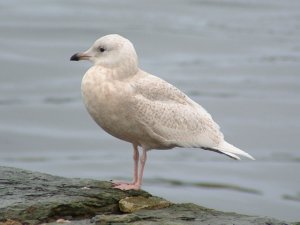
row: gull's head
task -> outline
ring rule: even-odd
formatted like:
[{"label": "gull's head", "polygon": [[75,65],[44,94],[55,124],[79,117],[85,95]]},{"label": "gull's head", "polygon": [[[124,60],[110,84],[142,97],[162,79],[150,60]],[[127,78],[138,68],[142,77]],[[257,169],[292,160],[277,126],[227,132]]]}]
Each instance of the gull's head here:
[{"label": "gull's head", "polygon": [[96,65],[102,66],[106,68],[117,68],[124,67],[128,69],[133,69],[137,70],[138,64],[137,55],[133,45],[129,40],[119,35],[115,34],[111,34],[102,37],[95,41],[93,45],[86,51],[81,53],[77,53],[70,57],[70,61],[88,60],[92,62]]}]

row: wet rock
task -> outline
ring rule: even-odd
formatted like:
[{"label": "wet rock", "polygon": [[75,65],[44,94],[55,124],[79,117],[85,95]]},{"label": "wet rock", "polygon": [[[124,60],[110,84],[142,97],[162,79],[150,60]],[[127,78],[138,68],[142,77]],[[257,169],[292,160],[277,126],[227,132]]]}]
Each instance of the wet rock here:
[{"label": "wet rock", "polygon": [[0,221],[0,225],[21,225],[23,224],[18,221],[13,220],[9,219],[5,220],[7,221],[1,222]]},{"label": "wet rock", "polygon": [[64,178],[41,173],[28,171],[14,168],[0,167],[0,221],[4,221],[10,219],[30,224],[37,224],[43,222],[55,221],[58,219],[65,219],[69,220],[73,219],[90,218],[100,213],[120,213],[118,204],[121,199],[130,196],[139,196],[150,197],[149,193],[142,191],[123,191],[111,188],[111,183],[109,182],[86,179],[78,179]]},{"label": "wet rock", "polygon": [[97,225],[115,224],[118,223],[126,224],[141,220],[141,218],[134,214],[124,214],[120,215],[113,214],[109,215],[99,215],[91,219],[91,222],[96,224]]},{"label": "wet rock", "polygon": [[143,191],[123,191],[111,188],[111,183],[103,181],[99,181],[88,179],[78,179],[64,178],[56,176],[13,168],[4,167],[0,167],[0,225],[17,225],[26,224],[30,225],[41,224],[55,225],[63,224],[86,225],[103,225],[107,224],[116,225],[159,225],[163,224],[168,225],[207,225],[212,224],[216,225],[223,224],[264,225],[296,225],[300,223],[288,223],[273,219],[222,212],[206,208],[192,204],[173,204],[161,198],[152,196],[148,193]]},{"label": "wet rock", "polygon": [[141,196],[136,196],[134,197],[127,197],[119,201],[119,207],[121,211],[126,213],[130,213],[138,211],[142,209],[158,209],[167,207],[171,205],[171,202],[168,201],[164,199],[157,197],[146,197],[148,198]]},{"label": "wet rock", "polygon": [[169,225],[186,225],[184,224],[193,225],[232,225],[236,224],[247,225],[285,225],[289,223],[287,223],[273,219],[264,218],[260,218],[252,216],[242,215],[234,213],[226,213],[206,208],[192,204],[174,204],[166,208],[154,210],[143,210],[130,214],[130,221],[119,220],[113,217],[114,215],[107,217],[105,221],[97,219],[102,217],[101,216],[94,219],[94,223],[98,225],[118,224],[127,225],[162,225],[160,224]]}]

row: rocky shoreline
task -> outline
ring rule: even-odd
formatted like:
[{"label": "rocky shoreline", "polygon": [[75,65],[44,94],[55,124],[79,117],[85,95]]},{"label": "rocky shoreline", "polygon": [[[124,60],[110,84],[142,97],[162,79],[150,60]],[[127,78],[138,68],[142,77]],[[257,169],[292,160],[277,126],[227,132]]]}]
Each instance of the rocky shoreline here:
[{"label": "rocky shoreline", "polygon": [[175,204],[164,199],[154,196],[144,191],[123,191],[111,188],[111,182],[88,179],[66,178],[14,168],[6,167],[0,167],[0,225],[15,225],[26,224],[30,225],[41,224],[59,224],[63,223],[78,224],[88,224],[103,225],[107,224],[118,225],[122,224],[147,225],[169,224],[176,225],[204,225],[239,224],[246,225],[250,224],[265,225],[300,225],[300,223],[291,223],[270,218],[244,215],[213,210],[190,203],[184,204]]}]

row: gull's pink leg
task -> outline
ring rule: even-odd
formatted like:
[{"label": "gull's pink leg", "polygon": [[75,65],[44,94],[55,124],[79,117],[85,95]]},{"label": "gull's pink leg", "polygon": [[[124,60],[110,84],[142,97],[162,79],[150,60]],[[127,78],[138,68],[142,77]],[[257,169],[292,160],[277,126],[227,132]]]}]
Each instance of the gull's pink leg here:
[{"label": "gull's pink leg", "polygon": [[134,178],[132,184],[135,184],[138,180],[138,168],[139,154],[138,147],[137,145],[133,145],[134,149],[133,160],[134,158]]},{"label": "gull's pink leg", "polygon": [[133,181],[132,183],[121,181],[112,181],[113,185],[113,187],[118,188],[119,185],[128,185],[135,184],[138,180],[138,165],[139,155],[138,146],[134,144],[133,143],[134,152],[133,152],[134,168],[134,176]]},{"label": "gull's pink leg", "polygon": [[137,190],[140,189],[141,185],[142,185],[142,181],[144,169],[147,158],[147,152],[145,148],[143,146],[143,153],[140,159],[140,165],[141,163],[140,169],[137,180],[138,181],[132,184],[121,184],[117,186],[113,187],[115,188],[123,190],[129,190],[133,189]]},{"label": "gull's pink leg", "polygon": [[139,190],[140,186],[141,188],[143,176],[145,164],[147,159],[147,152],[145,148],[143,146],[143,153],[140,159],[140,171],[136,185],[137,185]]}]

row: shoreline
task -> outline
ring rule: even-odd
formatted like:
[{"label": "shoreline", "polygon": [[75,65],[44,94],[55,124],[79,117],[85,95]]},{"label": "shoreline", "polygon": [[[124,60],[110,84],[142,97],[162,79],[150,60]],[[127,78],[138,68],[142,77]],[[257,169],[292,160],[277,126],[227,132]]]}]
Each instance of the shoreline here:
[{"label": "shoreline", "polygon": [[190,203],[176,204],[159,197],[153,196],[149,193],[142,190],[137,190],[123,191],[111,188],[111,183],[106,181],[99,181],[91,179],[67,178],[36,172],[9,167],[0,167],[0,197],[1,201],[0,210],[0,225],[15,225],[26,224],[30,225],[41,224],[59,224],[64,223],[79,224],[147,224],[151,225],[162,224],[193,224],[197,225],[220,224],[241,224],[245,225],[249,224],[296,225],[300,223],[292,223],[270,218],[244,215],[231,212],[223,212]]}]

